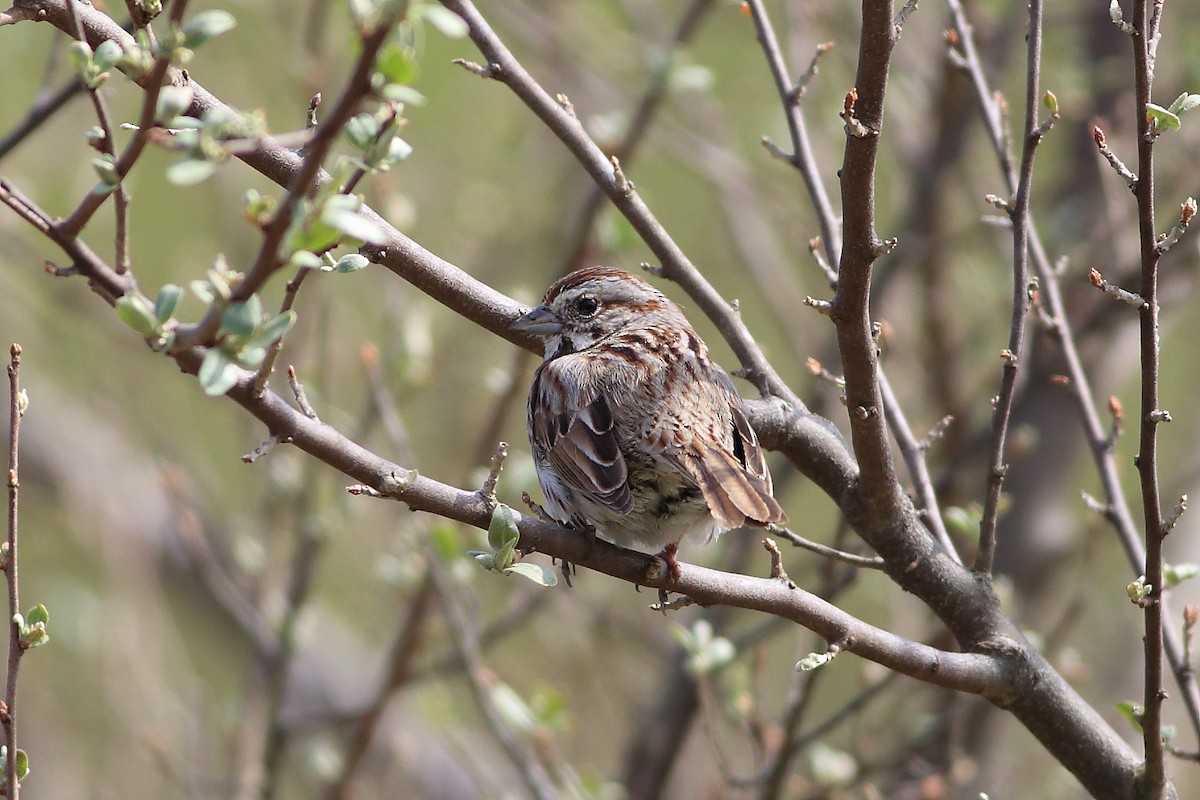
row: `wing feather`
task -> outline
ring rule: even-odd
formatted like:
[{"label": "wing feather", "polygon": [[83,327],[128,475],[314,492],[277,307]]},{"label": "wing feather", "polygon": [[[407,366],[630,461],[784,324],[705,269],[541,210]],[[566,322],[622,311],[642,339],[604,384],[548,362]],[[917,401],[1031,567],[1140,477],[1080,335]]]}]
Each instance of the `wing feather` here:
[{"label": "wing feather", "polygon": [[575,407],[555,361],[549,361],[539,367],[531,389],[530,416],[531,443],[536,455],[546,459],[561,481],[570,488],[619,513],[627,513],[633,509],[633,498],[629,488],[627,466],[616,439],[613,416],[604,396],[585,397],[581,407]]}]

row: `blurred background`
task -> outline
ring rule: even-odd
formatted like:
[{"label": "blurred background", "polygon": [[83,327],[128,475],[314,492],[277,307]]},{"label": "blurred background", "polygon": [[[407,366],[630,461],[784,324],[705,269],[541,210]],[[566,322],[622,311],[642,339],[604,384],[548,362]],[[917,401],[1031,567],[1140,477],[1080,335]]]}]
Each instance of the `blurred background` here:
[{"label": "blurred background", "polygon": [[[826,645],[811,633],[751,613],[691,608],[665,618],[646,609],[653,595],[587,571],[553,590],[483,572],[467,555],[483,533],[345,493],[349,479],[285,447],[244,465],[266,432],[231,402],[211,397],[122,325],[81,279],[50,278],[42,266],[61,254],[7,210],[0,214],[0,340],[24,346],[23,382],[31,397],[22,446],[22,603],[49,607],[51,644],[27,655],[20,690],[21,745],[31,756],[28,798],[523,797],[528,792],[478,702],[481,695],[574,796],[603,797],[1083,797],[1081,789],[1014,720],[982,700],[930,688],[849,656],[799,677],[793,662]],[[566,94],[590,133],[621,161],[647,203],[710,281],[739,308],[778,370],[808,404],[846,429],[837,387],[809,370],[809,358],[839,372],[830,322],[802,304],[832,292],[808,245],[820,229],[798,173],[761,146],[763,136],[787,148],[786,121],[750,21],[735,2],[493,2],[479,8],[545,89]],[[983,195],[1006,193],[965,75],[947,60],[947,9],[932,1],[910,16],[895,54],[879,168],[878,231],[900,246],[877,264],[876,318],[883,323],[883,363],[918,438],[949,413],[955,420],[928,454],[942,505],[969,523],[953,528],[967,554],[972,507],[982,496],[990,412],[1009,324],[1011,239]],[[509,90],[450,63],[480,57],[470,42],[425,25],[416,34],[423,104],[406,108],[409,159],[363,186],[370,205],[423,246],[508,294],[531,304],[557,275],[591,262],[636,267],[653,258],[623,219],[593,199],[590,179]],[[375,267],[347,275],[318,275],[305,286],[280,364],[294,364],[320,418],[376,452],[446,483],[477,488],[499,439],[511,444],[498,496],[517,507],[522,490],[539,497],[525,440],[524,396],[535,361]],[[1140,750],[1140,737],[1114,706],[1141,697],[1141,615],[1124,594],[1132,575],[1111,529],[1079,496],[1101,493],[1051,338],[1035,326],[1018,403],[999,560],[1009,610],[1088,701]],[[1135,289],[1137,238],[1132,195],[1096,153],[1091,126],[1101,123],[1115,152],[1135,164],[1131,51],[1102,1],[1067,0],[1048,7],[1042,86],[1055,92],[1063,116],[1038,153],[1033,216],[1052,259],[1063,258],[1063,288],[1098,401],[1119,397],[1132,427],[1137,411],[1136,313],[1089,287],[1088,268]],[[190,12],[219,7],[234,13],[239,27],[207,44],[188,67],[191,76],[232,107],[263,112],[273,132],[301,129],[312,93],[335,97],[357,50],[345,3],[324,0],[196,0]],[[237,269],[253,260],[261,237],[241,216],[243,192],[279,190],[237,161],[196,187],[175,188],[163,177],[173,155],[151,148],[129,179],[133,267],[143,291],[201,278],[219,252]],[[1175,421],[1161,429],[1161,481],[1168,510],[1200,476],[1196,313],[1197,239],[1191,234],[1163,260],[1163,398]],[[821,174],[835,201],[844,135],[838,113],[854,78],[859,20],[854,3],[767,3],[794,76],[804,71],[820,43],[833,42],[802,100]],[[0,158],[0,173],[52,214],[66,215],[95,181],[83,135],[94,115],[82,94]],[[791,578],[880,628],[950,647],[933,615],[884,578],[797,550],[784,553]],[[0,28],[0,138],[70,77],[63,36],[48,24]],[[1019,118],[1024,99],[1024,3],[978,0],[967,5],[988,76]],[[1200,5],[1167,3],[1156,75],[1157,103],[1200,88]],[[1199,194],[1200,121],[1188,118],[1158,145],[1159,230],[1168,230],[1184,197]],[[862,552],[830,501],[778,460],[777,492],[802,536]],[[715,546],[684,551],[686,560],[764,576],[769,565],[754,533],[730,533]],[[118,122],[135,120],[142,92],[118,75],[103,90]],[[1166,543],[1169,562],[1194,562],[1200,518],[1187,514]],[[723,668],[693,676],[708,633],[733,643],[736,658]],[[676,289],[658,283],[686,309],[724,367],[737,367],[727,346]],[[1116,442],[1129,502],[1137,508],[1136,433]],[[643,98],[657,85],[662,95],[633,153],[624,140]],[[771,781],[769,752],[793,724],[803,745]],[[94,250],[111,258],[112,222],[106,208],[85,232]],[[1171,762],[1181,797],[1200,790],[1196,764]],[[1197,749],[1179,702],[1167,701],[1183,750]],[[1200,596],[1195,580],[1171,592],[1176,617]],[[283,277],[265,291],[268,308],[281,299]],[[189,297],[179,316],[194,319],[202,306]],[[122,21],[122,4],[96,3]]]}]

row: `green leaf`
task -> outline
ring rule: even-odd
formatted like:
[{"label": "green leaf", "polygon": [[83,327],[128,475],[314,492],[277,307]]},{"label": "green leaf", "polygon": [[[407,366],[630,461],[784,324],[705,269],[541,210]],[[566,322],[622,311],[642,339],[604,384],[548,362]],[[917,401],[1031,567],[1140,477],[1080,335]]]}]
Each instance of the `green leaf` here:
[{"label": "green leaf", "polygon": [[93,61],[98,70],[107,71],[112,69],[123,55],[123,51],[120,45],[114,40],[105,40],[98,45],[93,55]]},{"label": "green leaf", "polygon": [[379,130],[379,122],[372,114],[364,113],[352,117],[347,123],[344,130],[347,137],[353,146],[360,150],[365,150],[373,145]]},{"label": "green leaf", "polygon": [[469,31],[467,23],[455,13],[441,6],[430,4],[417,7],[418,16],[426,21],[447,38],[457,39],[465,37]]},{"label": "green leaf", "polygon": [[811,671],[816,669],[832,660],[834,656],[829,652],[817,653],[809,653],[809,654],[795,664],[794,670],[798,672],[805,671]]},{"label": "green leaf", "polygon": [[425,96],[415,89],[409,86],[395,83],[388,83],[378,90],[384,99],[391,101],[405,104],[411,106],[421,106],[425,104],[426,100]]},{"label": "green leaf", "polygon": [[522,561],[511,564],[504,572],[520,575],[544,587],[554,587],[557,583],[557,576],[554,570],[533,562]]},{"label": "green leaf", "polygon": [[257,370],[265,360],[268,351],[266,347],[252,343],[246,345],[239,349],[234,360],[237,365],[248,370]]},{"label": "green leaf", "polygon": [[1174,587],[1186,580],[1200,574],[1200,566],[1195,563],[1186,562],[1173,565],[1168,564],[1164,566],[1163,574],[1165,587],[1169,589]]},{"label": "green leaf", "polygon": [[1142,732],[1141,718],[1144,713],[1144,708],[1138,704],[1128,701],[1122,701],[1115,704],[1115,709],[1132,724],[1135,729],[1140,733]]},{"label": "green leaf", "polygon": [[187,157],[168,166],[166,173],[167,180],[175,186],[191,186],[201,183],[213,174],[220,165],[215,161],[201,158]]},{"label": "green leaf", "polygon": [[182,115],[191,105],[194,95],[193,90],[188,86],[179,86],[169,85],[161,87],[157,100],[155,115],[155,120],[164,124]]},{"label": "green leaf", "polygon": [[253,295],[247,302],[231,302],[224,310],[221,316],[221,331],[229,334],[241,337],[248,337],[252,335],[260,322],[262,317],[262,308],[261,301],[257,299],[257,295]]},{"label": "green leaf", "polygon": [[498,502],[492,513],[488,531],[488,543],[494,550],[498,550],[509,542],[515,543],[519,538],[519,531],[516,524],[516,518],[512,508]]},{"label": "green leaf", "polygon": [[145,336],[155,333],[159,325],[154,309],[144,297],[135,293],[130,293],[118,298],[115,304],[115,310],[119,319],[135,331]]},{"label": "green leaf", "polygon": [[351,273],[363,269],[370,263],[367,258],[358,253],[351,253],[340,257],[332,269],[339,273]]},{"label": "green leaf", "polygon": [[1168,110],[1172,113],[1180,117],[1184,114],[1200,106],[1200,94],[1191,94],[1184,92],[1172,103]]},{"label": "green leaf", "polygon": [[112,154],[105,153],[93,160],[92,163],[94,169],[102,182],[111,186],[116,186],[121,180],[116,168],[115,158]]},{"label": "green leaf", "polygon": [[496,565],[495,557],[492,553],[484,551],[472,550],[467,553],[473,558],[486,570],[490,572],[495,571]]},{"label": "green leaf", "polygon": [[978,540],[980,523],[982,511],[976,507],[966,508],[955,506],[943,508],[943,515],[944,523],[951,532],[973,541]]},{"label": "green leaf", "polygon": [[193,294],[198,298],[206,305],[212,305],[215,301],[217,297],[212,285],[208,281],[198,280],[194,280],[189,283],[189,287]]},{"label": "green leaf", "polygon": [[93,66],[93,52],[91,48],[86,42],[75,40],[68,45],[67,52],[69,62],[79,76],[86,81]]},{"label": "green leaf", "polygon": [[1179,130],[1181,127],[1181,120],[1176,114],[1153,103],[1147,103],[1146,108],[1147,117],[1158,130]]},{"label": "green leaf", "polygon": [[268,320],[255,334],[254,341],[258,344],[272,344],[282,338],[286,333],[290,331],[297,321],[297,315],[295,311],[290,309]]},{"label": "green leaf", "polygon": [[229,13],[222,10],[209,10],[194,15],[186,20],[182,27],[184,38],[183,46],[193,50],[207,41],[232,29],[236,26],[236,19]]},{"label": "green leaf", "polygon": [[27,753],[23,750],[18,748],[15,757],[15,764],[18,781],[24,780],[29,773],[29,762]]},{"label": "green leaf", "polygon": [[360,214],[357,210],[352,211],[327,205],[320,216],[323,222],[331,226],[345,236],[355,240],[377,244],[382,244],[386,242],[387,238],[382,229],[377,223]]},{"label": "green leaf", "polygon": [[393,40],[382,48],[376,60],[375,66],[378,74],[382,75],[386,82],[405,85],[410,84],[417,78],[418,68],[414,49],[408,45]]},{"label": "green leaf", "polygon": [[1052,115],[1059,115],[1059,108],[1056,95],[1051,91],[1046,91],[1043,98],[1044,104]]},{"label": "green leaf", "polygon": [[301,249],[293,252],[288,261],[289,265],[296,268],[321,269],[326,268],[321,257],[310,251]]},{"label": "green leaf", "polygon": [[47,608],[43,604],[39,604],[28,611],[25,619],[28,624],[33,625],[38,623],[45,624],[49,622],[49,616]]},{"label": "green leaf", "polygon": [[1126,587],[1127,595],[1132,602],[1138,605],[1142,605],[1143,601],[1152,593],[1154,589],[1153,585],[1146,583],[1146,577],[1143,575],[1138,577],[1135,581],[1130,582]]},{"label": "green leaf", "polygon": [[173,284],[165,284],[159,291],[155,300],[155,315],[160,325],[164,324],[171,319],[184,292],[183,287]]},{"label": "green leaf", "polygon": [[198,374],[199,381],[205,393],[210,396],[220,396],[228,392],[237,382],[239,370],[222,349],[213,347],[209,349],[204,358]]}]

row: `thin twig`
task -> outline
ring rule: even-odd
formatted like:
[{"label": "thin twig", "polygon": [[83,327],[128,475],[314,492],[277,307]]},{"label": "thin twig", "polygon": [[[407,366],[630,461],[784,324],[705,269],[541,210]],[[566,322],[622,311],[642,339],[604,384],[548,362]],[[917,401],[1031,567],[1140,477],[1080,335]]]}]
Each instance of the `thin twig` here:
[{"label": "thin twig", "polygon": [[6,753],[5,767],[6,773],[5,797],[18,799],[19,785],[17,770],[17,690],[18,675],[24,648],[21,641],[21,630],[15,618],[20,612],[18,569],[18,513],[20,425],[24,402],[20,381],[21,346],[14,342],[10,347],[10,361],[7,369],[10,389],[9,406],[9,437],[7,482],[8,504],[6,548],[2,562],[8,590],[9,616],[9,642],[5,698],[0,720],[5,731]]},{"label": "thin twig", "polygon": [[[156,59],[144,84],[145,93],[136,132],[115,163],[113,170],[119,184],[128,174],[141,155],[154,129],[158,97],[171,69],[170,52],[162,52]],[[69,216],[55,225],[57,234],[64,238],[76,238],[97,210],[102,206],[108,195],[101,193],[88,193]],[[171,5],[170,22],[178,25],[184,16],[189,0],[176,0]],[[68,12],[77,23],[80,18],[74,3],[67,3]]]},{"label": "thin twig", "polygon": [[[123,274],[129,270],[130,264],[128,227],[127,223],[129,199],[123,180],[119,180],[114,189],[115,237],[115,259],[117,272]],[[98,86],[88,88],[88,93],[91,100],[104,138],[96,145],[101,152],[116,160],[114,132],[109,112]],[[76,40],[86,44],[86,34],[76,11],[75,3],[68,3],[67,7]]]},{"label": "thin twig", "polygon": [[[271,344],[255,378],[255,390],[261,393],[265,390],[279,353],[282,347],[284,337],[280,337]],[[294,277],[287,283],[283,300],[281,304],[279,313],[283,314],[293,308],[299,291],[312,269],[307,267],[300,267]],[[293,375],[289,373],[289,380]]]},{"label": "thin twig", "polygon": [[822,556],[858,567],[879,570],[884,569],[885,563],[883,558],[862,556],[837,549],[805,538],[787,528],[773,525],[767,529],[772,533],[796,546]]},{"label": "thin twig", "polygon": [[1163,592],[1163,569],[1162,544],[1165,534],[1160,495],[1157,456],[1160,363],[1158,285],[1158,265],[1161,254],[1157,246],[1155,225],[1153,140],[1148,116],[1144,110],[1150,101],[1153,76],[1153,53],[1149,40],[1154,35],[1151,7],[1156,0],[1135,0],[1133,24],[1138,35],[1133,37],[1138,159],[1138,181],[1134,191],[1137,203],[1141,266],[1141,282],[1139,293],[1146,302],[1140,313],[1141,394],[1139,451],[1136,462],[1141,486],[1146,554],[1143,574],[1151,590],[1144,607],[1144,709],[1141,722],[1145,752],[1145,771],[1140,787],[1146,797],[1161,798],[1166,785],[1165,750],[1161,733],[1164,692],[1162,688],[1164,621],[1161,599]]},{"label": "thin twig", "polygon": [[[816,210],[826,263],[835,271],[841,260],[841,224],[825,189],[809,139],[804,115],[797,101],[810,77],[802,76],[800,82],[792,83],[778,41],[762,0],[749,0],[748,6],[770,71],[785,111],[791,139],[792,151],[790,155],[783,154],[784,158],[798,170]],[[810,71],[816,73],[816,58],[829,49],[821,44],[811,62]]]},{"label": "thin twig", "polygon": [[980,542],[974,566],[976,572],[990,578],[994,560],[1001,493],[1007,468],[1006,455],[1007,435],[1013,407],[1018,371],[1023,353],[1030,300],[1029,283],[1029,210],[1035,152],[1043,137],[1038,117],[1042,31],[1042,0],[1031,0],[1028,6],[1025,120],[1021,162],[1017,187],[1009,213],[1013,224],[1012,275],[1012,302],[1008,343],[1004,353],[1001,379],[993,410],[988,477],[980,529]]}]

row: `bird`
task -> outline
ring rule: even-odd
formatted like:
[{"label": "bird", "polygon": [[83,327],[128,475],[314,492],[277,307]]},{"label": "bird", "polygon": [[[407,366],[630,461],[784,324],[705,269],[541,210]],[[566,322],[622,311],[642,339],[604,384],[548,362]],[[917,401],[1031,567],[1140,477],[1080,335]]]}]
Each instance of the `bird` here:
[{"label": "bird", "polygon": [[559,522],[624,547],[659,547],[673,579],[680,577],[675,555],[681,541],[707,543],[733,528],[786,523],[787,516],[773,494],[772,480],[763,452],[730,376],[711,360],[707,347],[678,306],[644,279],[612,266],[593,266],[573,271],[550,286],[539,305],[512,322],[511,329],[544,339],[544,359],[533,375],[527,406],[528,437],[547,514]]}]

